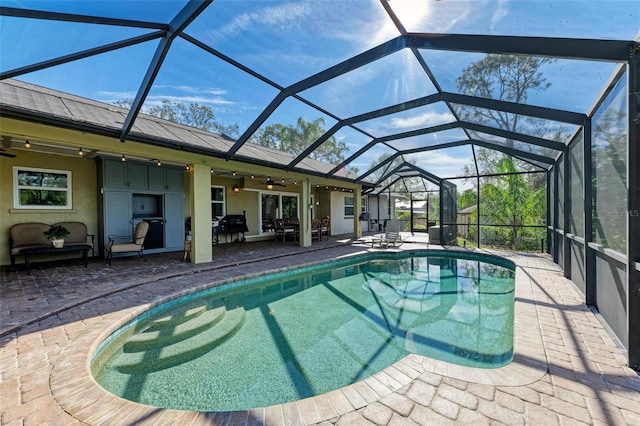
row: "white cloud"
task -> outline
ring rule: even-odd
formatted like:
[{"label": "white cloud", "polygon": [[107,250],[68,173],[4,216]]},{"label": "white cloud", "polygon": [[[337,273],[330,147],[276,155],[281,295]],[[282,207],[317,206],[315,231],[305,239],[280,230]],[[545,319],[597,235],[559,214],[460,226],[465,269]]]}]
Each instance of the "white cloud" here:
[{"label": "white cloud", "polygon": [[506,17],[509,13],[508,4],[509,0],[498,0],[498,6],[492,15],[491,20],[491,29],[493,33],[497,26],[501,23],[502,19]]},{"label": "white cloud", "polygon": [[157,105],[161,104],[161,99],[167,99],[173,102],[190,104],[189,103],[207,104],[218,105],[229,105],[235,103],[220,97],[192,96],[161,95],[154,95],[152,96],[148,96],[145,103],[147,105]]},{"label": "white cloud", "polygon": [[450,122],[454,119],[453,115],[449,113],[438,113],[429,111],[414,116],[403,118],[391,118],[391,127],[400,129],[421,127],[428,126]]}]

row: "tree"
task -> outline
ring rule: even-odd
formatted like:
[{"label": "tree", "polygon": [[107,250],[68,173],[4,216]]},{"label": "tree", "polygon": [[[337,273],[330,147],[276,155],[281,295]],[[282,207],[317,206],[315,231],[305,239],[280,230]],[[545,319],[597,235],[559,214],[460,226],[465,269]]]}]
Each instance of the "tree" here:
[{"label": "tree", "polygon": [[477,192],[473,189],[467,189],[457,197],[457,209],[464,209],[468,207],[473,206],[477,204]]},{"label": "tree", "polygon": [[496,228],[495,232],[499,238],[509,242],[513,250],[519,250],[524,225],[541,225],[540,221],[544,216],[545,187],[531,188],[528,184],[523,174],[517,174],[513,162],[506,158],[498,164],[496,172],[504,175],[503,179],[495,179],[481,187],[481,207],[483,216],[495,224],[501,224],[508,225],[508,227]]},{"label": "tree", "polygon": [[[192,102],[188,105],[180,102],[175,102],[168,99],[162,99],[161,104],[150,107],[143,110],[144,113],[155,116],[162,119],[218,133],[223,133],[232,137],[236,137],[240,134],[238,124],[225,125],[216,121],[214,112],[211,107]],[[130,108],[132,104],[132,100],[125,99],[114,101],[115,105],[125,108]]]},{"label": "tree", "polygon": [[[278,123],[269,125],[264,128],[260,128],[249,140],[249,142],[281,151],[289,153],[295,156],[299,155],[309,146],[321,137],[325,132],[323,127],[325,123],[323,118],[318,118],[309,122],[302,117],[298,118],[295,126],[291,125],[285,125]],[[341,164],[344,160],[344,154],[347,150],[347,146],[344,142],[340,142],[333,136],[332,136],[310,153],[310,158],[332,164]]]},{"label": "tree", "polygon": [[[511,173],[504,178],[486,178],[480,189],[481,217],[494,223],[507,224],[509,228],[496,228],[495,234],[500,238],[504,238],[514,250],[519,248],[524,225],[537,225],[544,222],[544,193],[546,180],[535,174],[526,175],[514,174],[522,170],[532,170],[534,166],[491,149],[478,148],[476,152],[476,162],[466,165],[464,171],[467,176],[476,174],[476,163],[478,174]],[[465,68],[457,81],[458,90],[464,94],[485,98],[498,99],[518,103],[526,103],[529,95],[532,91],[549,89],[550,85],[540,69],[554,60],[544,58],[504,55],[489,55]],[[519,116],[515,114],[486,108],[461,107],[460,115],[463,120],[495,127],[514,132],[525,133],[556,140],[561,140],[566,136],[560,127],[535,119]],[[544,154],[545,150],[531,145],[530,150]],[[506,147],[514,147],[514,140],[506,140]],[[522,206],[527,206],[528,212],[521,211]]]}]

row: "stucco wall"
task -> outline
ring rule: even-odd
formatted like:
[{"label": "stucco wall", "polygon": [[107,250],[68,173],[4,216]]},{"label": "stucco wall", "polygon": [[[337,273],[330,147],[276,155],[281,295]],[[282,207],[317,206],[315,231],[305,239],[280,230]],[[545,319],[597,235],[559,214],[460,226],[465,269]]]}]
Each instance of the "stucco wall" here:
[{"label": "stucco wall", "polygon": [[[349,234],[354,232],[354,221],[353,217],[345,217],[344,212],[344,198],[349,196],[353,198],[353,194],[351,194],[340,192],[332,192],[331,195],[331,231],[332,235]],[[356,216],[360,212],[355,212]]]},{"label": "stucco wall", "polygon": [[[10,264],[9,247],[8,241],[10,228],[13,224],[27,222],[42,222],[50,224],[62,221],[76,221],[83,222],[87,225],[88,233],[97,235],[98,231],[97,226],[98,221],[97,206],[97,166],[94,160],[50,154],[43,154],[26,151],[16,151],[17,158],[0,157],[0,232],[2,236],[0,240],[0,264],[5,265]],[[13,166],[18,166],[70,171],[72,182],[72,210],[22,210],[13,208]],[[67,257],[79,256],[77,253],[71,253]],[[96,255],[100,253],[96,247]],[[22,262],[21,256],[17,261]]]}]

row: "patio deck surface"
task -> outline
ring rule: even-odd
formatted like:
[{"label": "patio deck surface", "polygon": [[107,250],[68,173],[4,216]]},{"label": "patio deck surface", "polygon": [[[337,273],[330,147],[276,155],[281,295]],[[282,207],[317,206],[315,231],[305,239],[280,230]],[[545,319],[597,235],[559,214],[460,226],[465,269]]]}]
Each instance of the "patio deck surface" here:
[{"label": "patio deck surface", "polygon": [[[100,259],[91,259],[86,270],[79,260],[33,264],[33,275],[3,267],[0,286],[0,425],[134,424],[219,425],[265,424],[270,425],[336,424],[340,425],[525,424],[571,424],[640,425],[640,377],[627,366],[624,354],[574,288],[546,254],[499,253],[517,263],[516,288],[514,361],[506,367],[491,370],[462,367],[412,354],[361,382],[319,396],[285,404],[239,412],[194,412],[154,408],[121,399],[103,390],[91,376],[89,365],[91,354],[111,331],[162,298],[208,283],[219,283],[238,277],[334,259],[376,249],[348,238],[332,237],[330,241],[314,242],[312,247],[302,248],[290,243],[261,242],[218,245],[214,249],[214,262],[196,265],[182,262],[182,252],[147,255],[144,260],[132,257],[115,260],[110,268]],[[415,237],[393,251],[428,247]]]}]

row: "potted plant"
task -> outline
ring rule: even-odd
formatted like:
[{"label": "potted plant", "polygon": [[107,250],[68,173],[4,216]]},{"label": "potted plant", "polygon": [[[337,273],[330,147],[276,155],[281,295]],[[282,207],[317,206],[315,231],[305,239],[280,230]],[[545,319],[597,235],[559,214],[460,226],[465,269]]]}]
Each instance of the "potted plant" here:
[{"label": "potted plant", "polygon": [[46,238],[50,240],[55,248],[62,248],[64,244],[64,238],[71,233],[63,226],[59,225],[52,225],[49,229],[43,233]]}]

